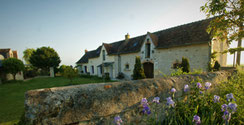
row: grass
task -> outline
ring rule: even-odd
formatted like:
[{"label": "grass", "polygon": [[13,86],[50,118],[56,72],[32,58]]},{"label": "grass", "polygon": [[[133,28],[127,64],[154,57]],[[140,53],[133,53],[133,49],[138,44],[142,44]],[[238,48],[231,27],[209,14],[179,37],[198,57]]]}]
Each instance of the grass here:
[{"label": "grass", "polygon": [[[10,125],[16,123],[17,123],[24,111],[24,95],[26,91],[36,89],[47,88],[71,85],[69,79],[67,79],[63,77],[57,77],[53,78],[47,77],[45,78],[35,78],[31,80],[27,81],[13,81],[3,84],[0,85],[0,124],[3,125]],[[72,85],[84,84],[91,83],[99,83],[103,82],[103,80],[99,78],[93,77],[95,78],[90,78],[78,77],[73,79]]]}]

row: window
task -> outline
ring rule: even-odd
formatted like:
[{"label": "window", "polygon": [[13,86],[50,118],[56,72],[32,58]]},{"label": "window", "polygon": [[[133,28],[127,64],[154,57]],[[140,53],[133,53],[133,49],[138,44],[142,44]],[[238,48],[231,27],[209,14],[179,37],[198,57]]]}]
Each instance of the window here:
[{"label": "window", "polygon": [[105,61],[105,50],[102,51],[103,57],[103,61]]},{"label": "window", "polygon": [[84,71],[85,69],[84,73],[87,73],[87,66],[84,66]]},{"label": "window", "polygon": [[103,74],[103,69],[101,65],[100,70],[100,74]]},{"label": "window", "polygon": [[146,43],[145,48],[146,53],[145,51],[145,57],[148,58],[150,58],[150,53],[151,49],[150,51],[151,47],[150,49],[150,43]]},{"label": "window", "polygon": [[129,70],[129,64],[126,64],[125,67],[125,69]]},{"label": "window", "polygon": [[91,66],[92,72],[93,75],[94,73],[94,66]]}]

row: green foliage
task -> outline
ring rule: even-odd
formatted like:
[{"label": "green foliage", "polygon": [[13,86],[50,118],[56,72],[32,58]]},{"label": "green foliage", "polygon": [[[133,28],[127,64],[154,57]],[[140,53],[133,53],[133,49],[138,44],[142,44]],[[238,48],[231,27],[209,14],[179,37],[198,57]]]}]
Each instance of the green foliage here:
[{"label": "green foliage", "polygon": [[177,76],[185,74],[188,74],[184,72],[183,73],[182,68],[179,68],[176,70],[171,71],[171,72],[170,76]]},{"label": "green foliage", "polygon": [[215,52],[211,53],[211,56],[210,56],[213,61],[215,61],[217,56],[217,52]]},{"label": "green foliage", "polygon": [[15,78],[17,73],[24,70],[24,65],[22,61],[18,59],[14,58],[8,58],[4,60],[3,59],[2,65],[5,73],[10,73],[14,75],[14,80],[16,80],[16,78]]},{"label": "green foliage", "polygon": [[105,80],[109,81],[110,79],[109,73],[105,73]]},{"label": "green foliage", "polygon": [[24,51],[23,52],[23,57],[26,63],[26,64],[30,64],[30,60],[29,62],[31,56],[35,51],[36,50],[32,48],[28,48]]},{"label": "green foliage", "polygon": [[[228,43],[231,43],[233,41],[238,41],[238,47],[241,47],[241,44],[244,32],[243,33],[244,5],[244,1],[242,0],[207,0],[206,4],[200,8],[202,12],[206,13],[207,17],[213,16],[216,18],[213,18],[208,28],[208,32],[211,33],[213,37],[216,37],[221,39],[222,40],[227,40]],[[241,65],[240,64],[240,54],[238,55],[237,53],[237,64]]]},{"label": "green foliage", "polygon": [[219,91],[218,92],[219,95],[225,95],[229,93],[232,93],[234,96],[236,100],[236,103],[239,104],[237,110],[236,114],[232,117],[232,123],[237,125],[244,124],[244,104],[243,106],[244,102],[244,70],[237,67],[237,69],[239,69],[237,73],[234,73],[230,79],[229,78],[228,82],[224,82],[219,85],[218,88]]},{"label": "green foliage", "polygon": [[190,67],[189,60],[187,58],[183,57],[182,56],[181,68],[182,66],[182,71],[188,73],[190,72]]},{"label": "green foliage", "polygon": [[[155,108],[153,104],[149,105],[151,112],[152,110],[151,116],[148,116],[146,122],[149,124],[162,124],[169,125],[167,124],[184,125],[194,125],[193,119],[194,115],[198,115],[200,117],[201,123],[205,125],[212,124],[216,125],[229,124],[243,124],[244,118],[243,114],[244,112],[244,104],[243,106],[244,100],[244,74],[240,74],[233,76],[227,83],[223,84],[223,82],[219,88],[216,89],[220,91],[216,94],[221,98],[218,100],[214,99],[214,93],[208,89],[204,88],[204,84],[202,84],[202,87],[198,87],[197,83],[203,83],[202,79],[198,78],[192,81],[189,85],[189,89],[182,89],[183,93],[180,97],[174,98],[174,93],[170,93],[169,97],[172,97],[173,105],[168,105],[164,100],[166,99],[160,99],[162,104]],[[231,113],[231,119],[227,121],[223,119],[224,113],[221,108],[223,104],[227,104],[231,103],[237,103],[237,108],[236,112],[228,108],[229,113]],[[233,93],[235,99],[227,100],[226,94],[230,94],[228,93]],[[152,115],[154,114],[163,114],[159,118],[158,115]]]},{"label": "green foliage", "polygon": [[170,76],[178,76],[182,75],[186,74],[184,75],[189,74],[202,74],[203,73],[202,69],[193,69],[193,72],[189,72],[187,73],[182,71],[182,68],[178,68],[177,70],[172,70]]},{"label": "green foliage", "polygon": [[208,64],[208,70],[210,73],[213,69],[211,61],[209,61]]},{"label": "green foliage", "polygon": [[220,65],[218,61],[215,61],[215,63],[213,69],[215,71],[219,71],[221,66]]},{"label": "green foliage", "polygon": [[64,67],[62,74],[61,72],[62,76],[64,76],[66,78],[70,79],[71,84],[73,80],[78,74],[77,70],[76,70],[70,66],[65,66],[65,69]]},{"label": "green foliage", "polygon": [[132,75],[134,80],[141,79],[147,78],[146,77],[144,73],[144,69],[142,68],[141,61],[139,56],[137,56],[135,60],[134,70],[133,71],[133,75]]},{"label": "green foliage", "polygon": [[33,53],[30,58],[30,60],[29,60],[32,65],[38,68],[44,69],[47,70],[50,68],[48,67],[58,67],[60,62],[60,58],[57,53],[53,48],[47,47],[42,47],[40,48],[39,48],[35,51]]},{"label": "green foliage", "polygon": [[59,72],[62,74],[63,73],[65,68],[69,66],[65,65],[61,65],[59,68]]},{"label": "green foliage", "polygon": [[34,77],[38,75],[38,69],[32,66],[25,66],[24,73],[24,78],[27,79],[25,78],[30,78]]}]

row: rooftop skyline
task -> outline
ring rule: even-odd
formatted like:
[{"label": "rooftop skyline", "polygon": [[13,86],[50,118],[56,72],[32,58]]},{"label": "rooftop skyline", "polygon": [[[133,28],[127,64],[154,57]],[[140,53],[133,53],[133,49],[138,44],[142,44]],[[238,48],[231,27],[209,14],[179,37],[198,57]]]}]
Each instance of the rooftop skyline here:
[{"label": "rooftop skyline", "polygon": [[[200,11],[200,6],[204,5],[206,1],[200,0],[181,0],[169,1],[155,0],[151,1],[143,0],[131,0],[118,1],[108,0],[102,1],[96,0],[90,1],[72,0],[68,1],[64,0],[24,0],[20,1],[16,0],[0,0],[0,48],[10,48],[13,50],[17,50],[19,58],[22,59],[23,51],[27,48],[38,48],[44,46],[49,46],[55,49],[58,53],[61,59],[61,64],[74,65],[81,57],[84,53],[85,49],[89,50],[93,50],[103,43],[109,43],[123,40],[126,34],[129,33],[131,38],[145,34],[148,32],[153,32],[205,19],[206,17],[204,13]],[[228,56],[228,64],[232,64],[233,60],[233,56]],[[241,62],[244,63],[244,54],[242,51]],[[236,47],[237,43],[233,43],[230,47]]]}]

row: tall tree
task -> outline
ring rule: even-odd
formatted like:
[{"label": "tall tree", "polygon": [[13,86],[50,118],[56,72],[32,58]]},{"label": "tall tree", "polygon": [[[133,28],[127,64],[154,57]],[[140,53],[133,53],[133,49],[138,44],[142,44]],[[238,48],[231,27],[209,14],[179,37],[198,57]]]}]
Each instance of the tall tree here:
[{"label": "tall tree", "polygon": [[23,57],[26,63],[26,64],[30,64],[30,60],[29,62],[31,56],[35,50],[36,49],[31,48],[27,48],[24,52],[23,50],[23,54],[24,56]]},{"label": "tall tree", "polygon": [[22,61],[18,59],[14,58],[8,58],[4,60],[3,59],[2,65],[5,73],[9,73],[13,74],[14,78],[15,81],[16,79],[16,74],[19,72],[24,70],[24,65]]},{"label": "tall tree", "polygon": [[[209,32],[210,32],[215,36],[223,40],[225,39],[230,43],[233,41],[238,41],[238,48],[242,47],[243,29],[243,25],[244,5],[244,1],[242,0],[207,0],[206,4],[205,5],[201,7],[201,11],[205,12],[208,18],[212,16],[214,16],[214,17],[209,26],[208,31]],[[237,64],[240,65],[241,55],[241,51],[237,51]]]},{"label": "tall tree", "polygon": [[40,47],[42,48],[37,48],[37,50],[33,52],[33,53],[30,58],[30,60],[29,60],[32,65],[38,68],[45,69],[43,70],[47,70],[51,67],[58,67],[60,62],[61,62],[60,58],[56,51],[52,48],[48,47]]}]

